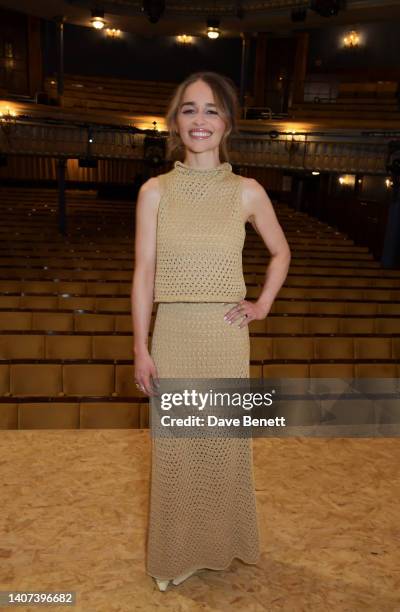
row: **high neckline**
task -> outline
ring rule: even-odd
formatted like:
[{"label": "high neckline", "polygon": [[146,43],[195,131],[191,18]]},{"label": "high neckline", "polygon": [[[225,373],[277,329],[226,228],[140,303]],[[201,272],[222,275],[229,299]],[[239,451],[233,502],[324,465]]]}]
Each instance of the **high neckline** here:
[{"label": "high neckline", "polygon": [[174,169],[184,174],[188,175],[211,176],[228,172],[232,172],[232,165],[228,162],[224,162],[217,166],[213,168],[198,168],[192,167],[180,161],[175,161],[174,165]]}]

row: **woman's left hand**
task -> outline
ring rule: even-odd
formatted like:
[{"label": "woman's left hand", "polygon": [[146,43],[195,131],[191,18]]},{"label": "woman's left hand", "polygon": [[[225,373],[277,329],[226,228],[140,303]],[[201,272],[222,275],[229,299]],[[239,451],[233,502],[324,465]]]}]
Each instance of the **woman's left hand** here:
[{"label": "woman's left hand", "polygon": [[241,300],[240,302],[225,314],[224,318],[228,323],[233,324],[238,319],[244,318],[238,327],[241,328],[249,324],[250,321],[255,320],[261,320],[265,318],[269,312],[269,308],[266,307],[257,302],[252,302],[245,300]]}]

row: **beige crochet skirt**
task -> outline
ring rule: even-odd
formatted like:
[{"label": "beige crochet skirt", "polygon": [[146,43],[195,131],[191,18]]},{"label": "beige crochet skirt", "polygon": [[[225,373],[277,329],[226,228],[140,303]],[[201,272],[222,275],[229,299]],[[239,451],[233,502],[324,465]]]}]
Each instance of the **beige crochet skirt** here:
[{"label": "beige crochet skirt", "polygon": [[[148,574],[162,580],[172,579],[186,572],[202,568],[228,569],[234,557],[253,565],[259,560],[260,544],[254,484],[252,438],[171,438],[152,437],[152,457],[146,567]],[[177,303],[159,303],[151,343],[151,353],[160,378],[249,378],[249,327],[238,328],[239,320],[230,326],[222,317],[235,303]]]}]

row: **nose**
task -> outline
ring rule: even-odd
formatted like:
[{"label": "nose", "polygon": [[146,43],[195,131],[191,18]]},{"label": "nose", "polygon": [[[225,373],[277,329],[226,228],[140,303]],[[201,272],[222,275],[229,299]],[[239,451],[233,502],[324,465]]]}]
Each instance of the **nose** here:
[{"label": "nose", "polygon": [[205,125],[205,123],[204,119],[201,115],[197,115],[193,120],[193,124],[197,127],[201,127]]}]

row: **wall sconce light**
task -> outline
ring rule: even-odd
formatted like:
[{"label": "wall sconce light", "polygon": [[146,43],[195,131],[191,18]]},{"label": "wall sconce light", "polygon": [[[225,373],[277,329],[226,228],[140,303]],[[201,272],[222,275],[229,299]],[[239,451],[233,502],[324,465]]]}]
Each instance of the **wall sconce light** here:
[{"label": "wall sconce light", "polygon": [[193,36],[182,34],[183,35],[178,35],[176,38],[177,42],[181,44],[191,44],[193,41]]},{"label": "wall sconce light", "polygon": [[93,28],[100,30],[104,28],[106,21],[105,23],[104,15],[104,11],[99,9],[93,9],[91,13],[92,15],[90,22]]},{"label": "wall sconce light", "polygon": [[114,38],[120,38],[122,33],[120,29],[111,28],[107,28],[105,31],[107,37]]},{"label": "wall sconce light", "polygon": [[17,113],[13,110],[9,108],[7,108],[5,112],[0,112],[0,121],[3,123],[15,123],[17,115]]},{"label": "wall sconce light", "polygon": [[360,44],[360,36],[355,30],[351,30],[343,39],[343,43],[346,48],[355,48],[359,46]]},{"label": "wall sconce light", "polygon": [[295,139],[296,131],[292,131],[292,132],[286,135],[285,146],[286,151],[291,155],[295,154],[299,148],[300,144],[296,138]]},{"label": "wall sconce light", "polygon": [[392,187],[393,187],[393,183],[392,179],[388,178],[386,178],[385,181],[386,188],[389,189]]},{"label": "wall sconce light", "polygon": [[352,187],[356,186],[355,185],[355,175],[345,174],[347,175],[342,175],[338,177],[338,181],[341,186]]},{"label": "wall sconce light", "polygon": [[219,30],[220,21],[217,19],[211,19],[211,18],[207,20],[207,36],[211,39],[217,39],[220,35],[220,28]]},{"label": "wall sconce light", "polygon": [[315,176],[321,175],[320,174],[320,172],[318,171],[312,171],[312,175]]},{"label": "wall sconce light", "polygon": [[11,137],[13,129],[16,124],[17,120],[17,113],[12,109],[6,108],[5,112],[1,111],[0,114],[0,129],[9,144],[11,143]]}]

